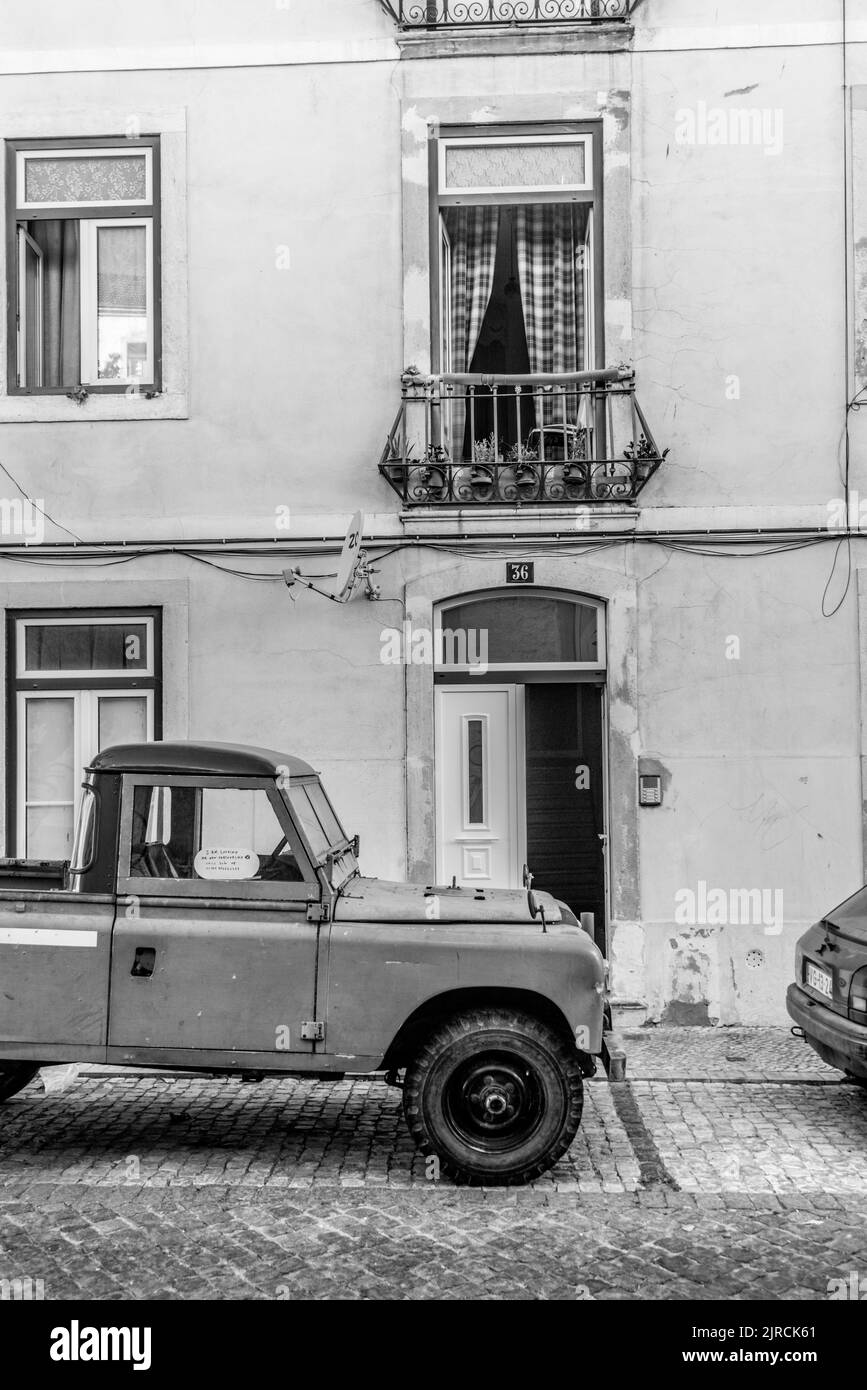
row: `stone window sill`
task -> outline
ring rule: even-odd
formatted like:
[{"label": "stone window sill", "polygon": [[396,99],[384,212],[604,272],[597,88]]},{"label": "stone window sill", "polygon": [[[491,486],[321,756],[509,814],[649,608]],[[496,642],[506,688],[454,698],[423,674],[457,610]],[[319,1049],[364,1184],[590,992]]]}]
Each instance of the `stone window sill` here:
[{"label": "stone window sill", "polygon": [[189,417],[189,404],[185,393],[164,391],[150,400],[143,396],[128,396],[124,393],[91,394],[81,405],[63,395],[48,395],[32,396],[22,395],[0,396],[0,423],[33,423],[115,421],[185,419]]}]

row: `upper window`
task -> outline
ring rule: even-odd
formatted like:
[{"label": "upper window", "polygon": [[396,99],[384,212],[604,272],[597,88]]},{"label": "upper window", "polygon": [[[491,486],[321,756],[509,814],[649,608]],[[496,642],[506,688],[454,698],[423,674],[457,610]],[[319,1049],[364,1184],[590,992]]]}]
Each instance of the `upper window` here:
[{"label": "upper window", "polygon": [[603,424],[597,399],[575,377],[599,366],[603,356],[601,306],[601,125],[445,128],[436,143],[430,172],[436,205],[436,242],[432,248],[432,359],[443,380],[438,442],[452,458],[483,463],[501,457],[522,461],[534,458],[576,460],[591,457]]},{"label": "upper window", "polygon": [[81,388],[90,391],[157,391],[160,385],[159,280],[159,137],[136,139],[112,138],[99,141],[7,142],[7,218],[15,253],[8,258],[9,350],[9,390],[23,393],[65,393]]}]

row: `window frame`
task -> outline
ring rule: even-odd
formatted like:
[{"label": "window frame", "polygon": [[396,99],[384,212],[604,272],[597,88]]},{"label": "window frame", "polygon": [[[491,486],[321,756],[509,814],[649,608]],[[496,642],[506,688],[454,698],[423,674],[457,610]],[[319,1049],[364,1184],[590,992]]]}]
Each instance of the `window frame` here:
[{"label": "window frame", "polygon": [[[81,387],[90,395],[155,394],[162,392],[161,236],[160,135],[134,137],[116,136],[98,137],[60,137],[49,139],[12,139],[6,141],[7,372],[7,397],[65,396]],[[18,230],[21,223],[67,219],[83,222],[146,222],[151,225],[148,294],[150,310],[148,324],[151,336],[150,376],[134,381],[109,379],[85,381],[87,363],[85,359],[85,337],[97,335],[97,323],[86,329],[84,319],[84,273],[81,277],[81,382],[61,386],[21,385],[20,316],[20,282]],[[151,201],[145,204],[137,200],[105,204],[92,202],[24,205],[18,202],[19,178],[27,157],[35,152],[58,157],[88,157],[96,153],[118,151],[118,157],[134,149],[146,150],[146,179]]]},{"label": "window frame", "polygon": [[[120,807],[120,832],[118,845],[117,894],[164,899],[179,898],[249,900],[277,904],[288,901],[303,904],[321,900],[321,886],[318,871],[297,831],[293,816],[273,779],[265,777],[235,777],[224,775],[200,775],[129,772],[123,774]],[[303,881],[251,880],[160,879],[134,876],[129,873],[132,842],[132,812],[136,788],[142,786],[188,787],[217,790],[236,789],[248,791],[264,790],[299,868],[304,875]]]},{"label": "window frame", "polygon": [[[81,745],[85,719],[90,721],[86,732],[91,742],[98,737],[98,697],[145,696],[151,739],[162,739],[162,609],[146,606],[133,608],[35,609],[7,611],[7,709],[6,732],[7,781],[6,810],[6,851],[10,856],[23,857],[26,844],[26,702],[28,697],[71,697],[74,701],[74,798],[74,817],[78,814],[84,763]],[[149,651],[146,669],[131,671],[120,669],[95,672],[91,670],[35,671],[24,666],[26,629],[30,626],[97,624],[128,625],[132,623],[147,625]]]},{"label": "window frame", "polygon": [[[595,354],[589,369],[599,369],[605,361],[604,316],[604,251],[603,124],[600,119],[590,121],[440,126],[429,142],[429,230],[431,370],[436,376],[445,370],[442,358],[443,297],[441,282],[441,251],[443,210],[450,206],[513,206],[536,203],[585,203],[591,207],[593,226],[593,276],[592,331],[588,332],[588,345]],[[583,142],[590,151],[584,168],[590,187],[512,190],[443,192],[441,185],[441,173],[445,164],[445,149],[450,143],[462,141],[472,144],[550,143],[555,139]]]},{"label": "window frame", "polygon": [[[490,135],[487,127],[481,127],[485,134],[471,135],[450,133],[441,135],[437,142],[438,150],[437,188],[440,207],[491,202],[513,206],[521,203],[587,201],[586,195],[594,192],[594,174],[593,149],[595,142],[593,132],[516,134],[511,138],[506,135]],[[449,188],[447,181],[447,160],[449,150],[454,147],[493,147],[556,144],[580,146],[584,149],[585,178],[582,184],[529,186],[514,185]]]},{"label": "window frame", "polygon": [[[80,237],[81,371],[84,385],[86,377],[97,378],[99,366],[98,255],[98,233],[104,228],[145,226],[146,300],[145,312],[147,340],[149,348],[141,381],[150,383],[154,375],[154,246],[152,221],[141,222],[133,217],[107,218],[83,218]],[[122,377],[123,390],[140,385],[137,378]]]}]

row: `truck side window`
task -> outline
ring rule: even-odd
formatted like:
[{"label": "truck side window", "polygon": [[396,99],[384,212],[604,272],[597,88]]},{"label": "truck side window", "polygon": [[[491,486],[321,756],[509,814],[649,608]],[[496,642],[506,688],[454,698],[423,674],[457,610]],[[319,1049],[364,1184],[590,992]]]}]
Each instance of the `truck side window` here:
[{"label": "truck side window", "polygon": [[303,877],[271,803],[264,789],[176,786],[138,786],[134,788],[129,876],[173,880],[201,880],[210,882],[271,881],[301,881]]}]

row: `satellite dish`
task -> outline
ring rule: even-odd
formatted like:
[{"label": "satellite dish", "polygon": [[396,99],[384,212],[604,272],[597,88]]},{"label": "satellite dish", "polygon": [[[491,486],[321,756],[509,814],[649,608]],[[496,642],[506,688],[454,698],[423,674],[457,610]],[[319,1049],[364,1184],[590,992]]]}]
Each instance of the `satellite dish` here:
[{"label": "satellite dish", "polygon": [[364,521],[363,512],[357,511],[349,524],[338,565],[337,575],[333,592],[333,597],[342,603],[350,597],[356,582],[360,566],[363,562],[362,540]]}]

